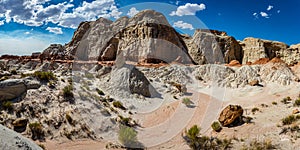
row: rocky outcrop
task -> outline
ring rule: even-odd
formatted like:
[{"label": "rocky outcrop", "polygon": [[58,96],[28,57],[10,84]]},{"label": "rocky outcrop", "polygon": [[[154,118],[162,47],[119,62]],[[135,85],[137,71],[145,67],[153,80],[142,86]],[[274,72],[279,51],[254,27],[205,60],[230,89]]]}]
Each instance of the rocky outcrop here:
[{"label": "rocky outcrop", "polygon": [[109,82],[109,91],[115,95],[119,95],[121,97],[128,97],[132,94],[136,94],[141,95],[147,97],[155,97],[157,93],[143,73],[133,66],[132,65],[124,64],[124,65],[117,68],[117,67],[112,70],[111,74],[111,78]]},{"label": "rocky outcrop", "polygon": [[0,126],[0,138],[1,136],[0,143],[0,149],[6,150],[7,149],[12,150],[17,149],[34,150],[42,150],[42,148],[35,144],[35,143],[24,137],[20,134],[13,131],[1,125]]},{"label": "rocky outcrop", "polygon": [[134,93],[142,95],[146,97],[151,97],[151,94],[149,88],[150,83],[146,77],[145,78],[144,74],[135,68],[133,68],[130,73],[129,84],[129,86],[131,93]]},{"label": "rocky outcrop", "polygon": [[242,119],[243,112],[243,108],[241,106],[237,105],[228,105],[228,106],[224,108],[220,114],[218,119],[222,126],[228,127],[231,126],[238,124],[238,121]]},{"label": "rocky outcrop", "polygon": [[41,55],[40,54],[41,59],[64,59],[66,56],[66,52],[64,47],[60,44],[52,44],[47,48],[45,49]]},{"label": "rocky outcrop", "polygon": [[[243,87],[247,85],[251,82],[257,80],[260,87],[267,83],[276,83],[280,85],[289,85],[299,81],[299,79],[288,66],[288,65],[278,58],[274,58],[265,65],[244,65],[240,67],[230,67],[222,65],[212,64],[208,64],[195,67],[195,71],[193,73],[195,77],[199,80],[203,82],[208,83],[213,86],[225,87],[229,87],[234,88]],[[295,73],[297,69],[293,69]]]},{"label": "rocky outcrop", "polygon": [[75,57],[81,60],[101,60],[106,61],[115,60],[120,51],[122,51],[126,57],[126,60],[138,62],[146,62],[150,63],[161,62],[169,62],[174,61],[184,63],[192,63],[192,61],[188,54],[186,45],[179,34],[169,24],[164,16],[160,13],[150,10],[144,10],[137,14],[131,18],[124,17],[120,18],[114,22],[103,18],[101,18],[95,21],[82,23],[74,34],[71,42],[66,45],[66,50],[75,54]]},{"label": "rocky outcrop", "polygon": [[193,59],[197,64],[203,64],[210,63],[208,64],[217,63],[228,63],[233,60],[242,61],[243,55],[241,47],[237,41],[233,37],[229,36],[224,32],[213,30],[196,30],[192,39],[186,41],[189,48],[189,53]]},{"label": "rocky outcrop", "polygon": [[292,45],[288,48],[285,50],[279,51],[278,53],[278,57],[279,55],[281,59],[286,63],[290,65],[294,64],[298,64],[296,63],[300,62],[300,44],[296,44],[298,45]]},{"label": "rocky outcrop", "polygon": [[36,89],[40,87],[40,83],[37,81],[32,80],[28,79],[7,79],[7,80],[0,82],[0,101],[7,100],[11,100],[19,97],[23,95],[29,89]]},{"label": "rocky outcrop", "polygon": [[259,59],[262,58],[267,58],[272,59],[275,57],[279,57],[281,53],[285,53],[285,52],[288,47],[289,46],[284,43],[275,41],[264,40],[256,38],[253,38],[249,37],[251,38],[246,38],[240,43],[243,49],[244,56],[243,59],[242,63],[245,64],[248,62],[254,62]]}]

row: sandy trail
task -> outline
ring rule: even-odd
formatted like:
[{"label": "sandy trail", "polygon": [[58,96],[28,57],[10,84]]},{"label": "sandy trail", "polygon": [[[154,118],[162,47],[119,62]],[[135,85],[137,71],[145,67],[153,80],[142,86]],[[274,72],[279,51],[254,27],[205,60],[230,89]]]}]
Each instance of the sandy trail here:
[{"label": "sandy trail", "polygon": [[[210,127],[211,122],[215,120],[219,112],[219,108],[223,105],[215,98],[205,94],[191,90],[187,92],[192,94],[191,99],[194,103],[194,107],[186,107],[183,103],[175,104],[179,102],[174,102],[173,106],[177,106],[175,111],[172,113],[166,113],[159,116],[160,120],[166,120],[155,126],[153,126],[153,123],[149,123],[148,125],[144,123],[145,128],[138,128],[138,138],[140,142],[144,144],[144,146],[148,147],[152,147],[166,142],[173,138],[184,131],[188,125],[192,122],[199,125],[205,130],[202,131],[207,131]],[[144,115],[146,121],[148,116],[152,118],[153,113],[157,115],[157,112],[164,113],[160,110]]]}]

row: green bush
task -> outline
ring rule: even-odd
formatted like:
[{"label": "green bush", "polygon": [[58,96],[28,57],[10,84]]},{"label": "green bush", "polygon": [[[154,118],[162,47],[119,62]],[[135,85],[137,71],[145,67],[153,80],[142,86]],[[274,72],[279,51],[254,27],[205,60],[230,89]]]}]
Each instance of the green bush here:
[{"label": "green bush", "polygon": [[194,103],[188,98],[183,98],[182,103],[186,105],[186,106],[190,106]]},{"label": "green bush", "polygon": [[13,75],[17,75],[17,71],[14,69],[15,70],[11,70],[10,73]]},{"label": "green bush", "polygon": [[186,133],[188,138],[193,140],[197,140],[196,139],[198,136],[200,132],[200,128],[196,125],[192,126],[187,132],[188,133]]},{"label": "green bush", "polygon": [[30,122],[29,127],[32,133],[32,139],[34,140],[39,139],[43,139],[44,137],[44,133],[42,125],[38,122],[33,122],[35,123],[31,123]]},{"label": "green bush", "polygon": [[72,85],[68,85],[64,87],[63,90],[63,96],[66,98],[70,98],[74,96],[73,91],[73,86]]},{"label": "green bush", "polygon": [[104,95],[105,95],[103,91],[97,88],[96,89],[96,90],[98,94],[103,96]]},{"label": "green bush", "polygon": [[272,103],[273,105],[277,105],[277,102],[273,101]]},{"label": "green bush", "polygon": [[51,80],[57,80],[56,75],[55,77],[54,73],[50,72],[47,72],[37,71],[33,73],[33,76],[40,80],[41,81],[49,82]]},{"label": "green bush", "polygon": [[300,98],[296,100],[295,99],[294,106],[300,106]]},{"label": "green bush", "polygon": [[216,121],[212,123],[211,126],[214,131],[219,132],[222,130],[222,127],[219,122]]},{"label": "green bush", "polygon": [[293,115],[290,115],[282,119],[282,124],[285,125],[289,125],[297,121],[297,117]]},{"label": "green bush", "polygon": [[243,145],[242,150],[270,150],[277,149],[279,148],[275,145],[271,143],[273,142],[270,140],[265,140],[261,142],[256,140],[252,141],[251,141],[249,146]]},{"label": "green bush", "polygon": [[255,107],[253,108],[252,108],[251,112],[254,114],[255,113],[260,110],[258,109],[260,108]]},{"label": "green bush", "polygon": [[119,134],[118,135],[118,139],[122,145],[123,144],[126,147],[130,148],[134,148],[136,147],[138,142],[137,137],[137,130],[136,132],[133,128],[125,126],[120,126]]},{"label": "green bush", "polygon": [[127,110],[126,109],[120,101],[115,101],[114,100],[113,105],[115,108],[119,108],[123,110]]},{"label": "green bush", "polygon": [[184,138],[191,149],[197,150],[201,149],[214,150],[222,149],[225,150],[230,149],[232,144],[231,140],[223,139],[213,138],[206,136],[201,136],[200,133],[200,128],[196,125],[195,125],[192,127],[187,131],[186,130],[186,135]]},{"label": "green bush", "polygon": [[283,98],[283,100],[280,101],[284,104],[286,104],[290,103],[291,99],[290,97],[285,97],[287,98]]},{"label": "green bush", "polygon": [[85,75],[86,78],[90,79],[94,78],[94,75],[91,73],[86,72]]},{"label": "green bush", "polygon": [[10,101],[6,101],[2,103],[2,109],[7,111],[12,112],[14,109],[13,103]]},{"label": "green bush", "polygon": [[67,121],[68,121],[70,125],[75,126],[75,122],[72,117],[71,117],[69,113],[66,113],[66,117],[65,115]]}]

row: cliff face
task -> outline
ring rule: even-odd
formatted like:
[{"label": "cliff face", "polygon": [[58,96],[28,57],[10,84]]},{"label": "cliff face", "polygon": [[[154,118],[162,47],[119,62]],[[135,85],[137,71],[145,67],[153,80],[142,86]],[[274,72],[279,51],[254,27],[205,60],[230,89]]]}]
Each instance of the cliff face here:
[{"label": "cliff face", "polygon": [[216,63],[228,63],[232,60],[237,60],[241,62],[243,57],[241,46],[239,44],[233,37],[227,35],[226,32],[217,31],[213,30],[196,30],[191,40],[187,40],[186,42],[188,43],[189,49],[189,53],[197,64]]},{"label": "cliff face", "polygon": [[123,17],[113,22],[103,18],[101,18],[93,22],[85,22],[81,24],[76,32],[75,32],[71,42],[66,45],[66,50],[75,55],[79,60],[115,60],[120,51],[122,51],[127,60],[141,62],[141,61],[152,62],[161,62],[159,61],[168,62],[175,61],[183,63],[193,63],[188,54],[187,47],[181,37],[169,24],[164,16],[160,13],[150,10],[144,10],[136,15],[132,18]]},{"label": "cliff face", "polygon": [[44,58],[65,59],[69,59],[69,55],[80,60],[89,60],[112,61],[116,60],[118,55],[121,54],[125,56],[125,60],[129,61],[150,63],[171,62],[176,62],[186,64],[190,64],[194,63],[199,64],[225,63],[229,63],[233,60],[236,60],[243,64],[247,64],[247,62],[254,62],[262,58],[271,60],[275,57],[279,57],[288,64],[294,64],[300,61],[300,48],[299,44],[290,47],[286,44],[281,42],[265,40],[256,38],[246,38],[242,41],[237,41],[234,37],[230,36],[225,32],[221,31],[205,29],[197,29],[192,37],[185,35],[180,35],[168,22],[164,15],[158,12],[151,10],[144,10],[137,14],[132,18],[124,17],[120,18],[114,22],[104,18],[99,18],[98,20],[89,22],[82,22],[79,26],[70,42],[64,46],[58,45],[52,45],[43,52]]},{"label": "cliff face", "polygon": [[241,44],[243,48],[244,56],[243,60],[243,64],[245,64],[248,62],[253,62],[261,58],[267,58],[271,59],[275,57],[279,56],[280,53],[284,51],[288,48],[288,45],[285,44],[281,42],[272,41],[264,40],[256,38],[245,38],[241,43]]}]

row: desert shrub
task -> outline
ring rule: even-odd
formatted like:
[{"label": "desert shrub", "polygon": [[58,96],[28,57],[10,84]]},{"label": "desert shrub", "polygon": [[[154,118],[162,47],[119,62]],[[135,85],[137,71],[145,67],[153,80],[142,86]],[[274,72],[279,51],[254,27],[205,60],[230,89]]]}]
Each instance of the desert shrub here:
[{"label": "desert shrub", "polygon": [[32,133],[32,139],[34,140],[39,139],[43,139],[44,137],[44,133],[43,128],[41,124],[37,122],[33,122],[35,123],[31,123],[30,122],[29,127]]},{"label": "desert shrub", "polygon": [[219,122],[216,121],[212,123],[211,126],[211,127],[214,131],[219,132],[222,130],[222,127]]},{"label": "desert shrub", "polygon": [[280,101],[284,104],[288,104],[291,100],[291,98],[290,97],[285,97],[287,98],[284,98]]},{"label": "desert shrub", "polygon": [[261,142],[257,140],[252,140],[254,141],[251,141],[249,146],[243,145],[243,146],[242,150],[271,150],[279,148],[275,145],[271,143],[273,142],[271,140],[267,140],[261,141]]},{"label": "desert shrub", "polygon": [[14,109],[13,103],[10,101],[6,101],[2,103],[2,109],[7,111],[12,112]]},{"label": "desert shrub", "polygon": [[295,99],[294,106],[300,106],[300,98],[296,100]]},{"label": "desert shrub", "polygon": [[97,88],[96,89],[97,93],[100,95],[105,95],[103,91]]},{"label": "desert shrub", "polygon": [[130,127],[134,126],[129,122],[133,119],[129,117],[124,117],[120,115],[119,114],[120,122],[121,124],[126,126]]},{"label": "desert shrub", "polygon": [[251,112],[254,114],[255,113],[260,110],[258,109],[260,108],[255,107],[253,108],[252,108]]},{"label": "desert shrub", "polygon": [[118,139],[122,145],[123,145],[127,148],[137,148],[141,147],[138,145],[140,145],[137,139],[137,131],[136,131],[132,128],[131,127],[123,126],[121,124],[120,129],[118,133]]},{"label": "desert shrub", "polygon": [[114,100],[113,105],[115,108],[119,108],[123,110],[127,110],[126,109],[120,101],[115,101]]},{"label": "desert shrub", "polygon": [[51,80],[57,80],[56,75],[55,77],[54,73],[50,72],[47,72],[37,71],[33,73],[33,76],[37,78],[38,80],[48,82]]},{"label": "desert shrub", "polygon": [[273,101],[272,103],[273,105],[277,105],[277,102]]},{"label": "desert shrub", "polygon": [[74,82],[72,81],[74,80],[70,77],[66,80],[70,83]]},{"label": "desert shrub", "polygon": [[194,103],[188,98],[183,98],[182,101],[182,103],[186,105],[186,106],[190,106]]},{"label": "desert shrub", "polygon": [[17,75],[17,71],[14,69],[15,70],[11,70],[10,73],[13,75]]},{"label": "desert shrub", "polygon": [[297,119],[294,115],[290,115],[282,119],[282,124],[285,125],[289,125],[298,120]]},{"label": "desert shrub", "polygon": [[196,140],[200,132],[200,128],[196,125],[193,126],[188,130],[186,134],[189,139]]},{"label": "desert shrub", "polygon": [[196,125],[195,125],[192,127],[187,131],[186,130],[186,135],[184,138],[191,149],[197,150],[202,149],[209,149],[214,150],[221,149],[225,150],[230,149],[232,144],[231,140],[215,138],[200,135],[200,128]]},{"label": "desert shrub", "polygon": [[94,78],[94,75],[91,73],[86,72],[85,75],[86,78],[90,79]]},{"label": "desert shrub", "polygon": [[74,96],[73,91],[73,86],[72,85],[68,85],[64,87],[63,90],[63,95],[65,98],[69,98]]},{"label": "desert shrub", "polygon": [[72,117],[71,117],[69,113],[66,113],[65,118],[66,116],[66,119],[69,123],[70,125],[75,126],[75,122]]}]

